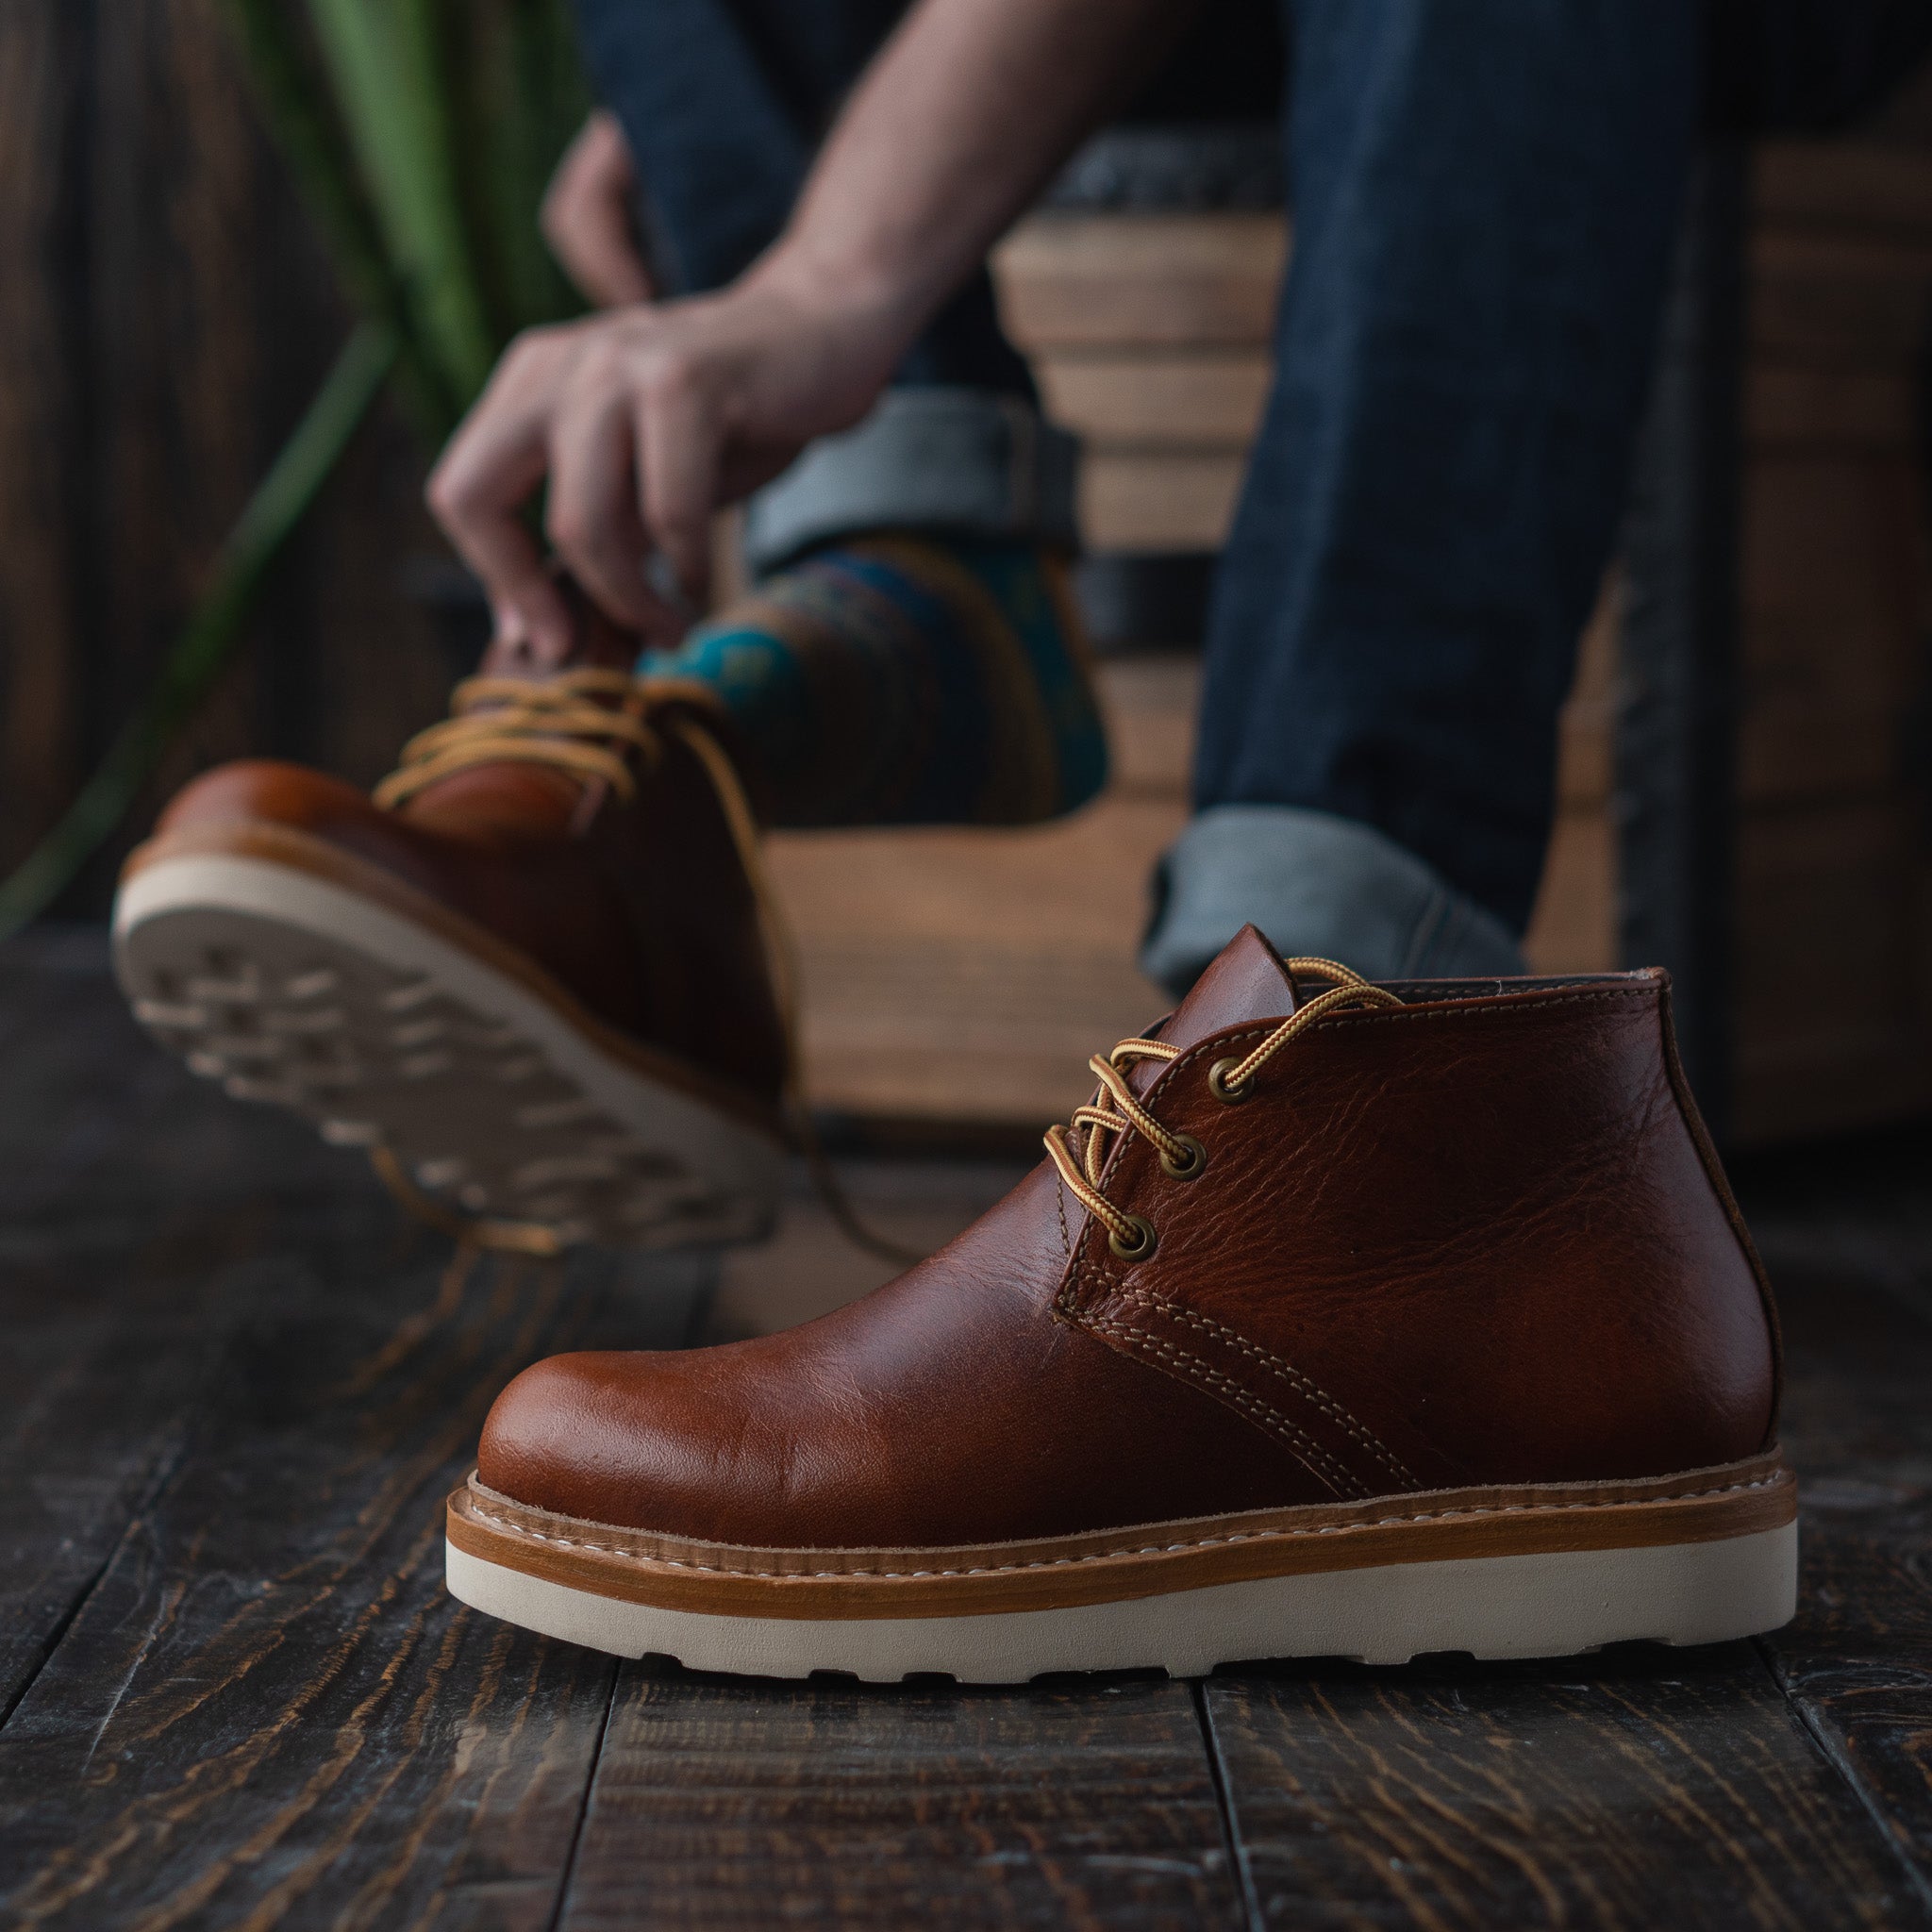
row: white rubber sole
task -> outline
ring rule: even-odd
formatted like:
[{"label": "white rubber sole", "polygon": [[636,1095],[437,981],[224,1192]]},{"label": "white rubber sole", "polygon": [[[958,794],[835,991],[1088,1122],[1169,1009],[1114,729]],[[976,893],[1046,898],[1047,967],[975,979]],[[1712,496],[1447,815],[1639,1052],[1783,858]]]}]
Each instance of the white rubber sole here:
[{"label": "white rubber sole", "polygon": [[1796,1610],[1797,1524],[1790,1524],[1721,1541],[1400,1563],[1266,1577],[1124,1600],[984,1615],[844,1620],[714,1615],[651,1606],[572,1588],[447,1545],[448,1589],[463,1603],[525,1628],[623,1657],[663,1654],[692,1669],[795,1678],[823,1670],[882,1682],[934,1673],[966,1683],[1020,1682],[1044,1673],[1159,1668],[1177,1677],[1205,1674],[1221,1663],[1312,1656],[1393,1665],[1428,1652],[1465,1652],[1488,1659],[1567,1656],[1634,1639],[1685,1646],[1737,1639],[1782,1625]]},{"label": "white rubber sole", "polygon": [[435,930],[366,895],[291,865],[248,856],[196,851],[158,856],[126,880],[116,903],[114,931],[117,974],[139,1020],[161,1044],[237,1099],[280,1105],[316,1123],[329,1142],[386,1151],[414,1186],[454,1217],[548,1229],[559,1245],[587,1241],[617,1247],[718,1245],[757,1240],[769,1230],[780,1191],[784,1156],[776,1139],[616,1055],[558,1005]]}]

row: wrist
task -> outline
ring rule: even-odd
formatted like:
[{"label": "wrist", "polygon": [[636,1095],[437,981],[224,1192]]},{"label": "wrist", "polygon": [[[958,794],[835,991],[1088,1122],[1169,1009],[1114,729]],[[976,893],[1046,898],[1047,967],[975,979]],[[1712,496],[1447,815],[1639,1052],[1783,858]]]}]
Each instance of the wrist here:
[{"label": "wrist", "polygon": [[938,301],[917,280],[862,251],[826,245],[810,235],[786,234],[747,271],[740,285],[744,291],[777,299],[798,311],[808,326],[840,337],[869,361],[894,364],[924,325]]}]

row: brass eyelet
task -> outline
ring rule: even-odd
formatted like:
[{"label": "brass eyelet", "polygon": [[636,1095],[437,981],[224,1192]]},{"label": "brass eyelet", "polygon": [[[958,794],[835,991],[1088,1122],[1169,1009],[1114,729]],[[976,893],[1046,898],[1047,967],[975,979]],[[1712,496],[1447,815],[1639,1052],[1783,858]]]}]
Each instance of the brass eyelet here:
[{"label": "brass eyelet", "polygon": [[1127,1222],[1138,1237],[1132,1243],[1124,1241],[1120,1233],[1109,1230],[1108,1244],[1114,1255],[1124,1260],[1139,1261],[1146,1259],[1154,1253],[1158,1239],[1156,1230],[1150,1222],[1140,1216],[1127,1216]]},{"label": "brass eyelet", "polygon": [[1252,1080],[1235,1086],[1229,1084],[1226,1076],[1242,1063],[1239,1058],[1229,1058],[1215,1062],[1208,1072],[1207,1085],[1214,1097],[1224,1104],[1232,1105],[1243,1103],[1251,1098],[1255,1090]]},{"label": "brass eyelet", "polygon": [[1208,1161],[1207,1150],[1200,1141],[1189,1135],[1178,1134],[1174,1137],[1184,1151],[1183,1158],[1177,1160],[1166,1151],[1160,1151],[1158,1156],[1161,1167],[1171,1178],[1186,1181],[1195,1179],[1204,1172]]}]

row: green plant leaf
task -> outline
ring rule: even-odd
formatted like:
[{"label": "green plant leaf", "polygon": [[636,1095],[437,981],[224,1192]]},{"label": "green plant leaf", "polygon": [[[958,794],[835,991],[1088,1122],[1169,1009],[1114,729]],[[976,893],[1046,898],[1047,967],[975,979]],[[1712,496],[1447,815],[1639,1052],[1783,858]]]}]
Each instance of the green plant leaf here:
[{"label": "green plant leaf", "polygon": [[449,74],[439,31],[437,0],[308,0],[309,16],[378,223],[420,333],[450,391],[466,405],[483,389],[499,346],[483,300],[456,172]]},{"label": "green plant leaf", "polygon": [[440,446],[458,423],[468,399],[450,385],[436,356],[426,349],[363,185],[353,148],[328,91],[325,73],[289,0],[224,0],[224,7],[271,127],[352,302],[367,318],[388,326],[398,340],[397,376],[405,402],[430,447]]},{"label": "green plant leaf", "polygon": [[591,100],[582,79],[574,30],[559,0],[446,0],[445,36],[456,84],[451,92],[458,181],[475,247],[479,274],[492,324],[502,342],[532,324],[565,319],[581,312],[582,302],[552,258],[538,227],[541,203],[557,162],[589,111]]}]

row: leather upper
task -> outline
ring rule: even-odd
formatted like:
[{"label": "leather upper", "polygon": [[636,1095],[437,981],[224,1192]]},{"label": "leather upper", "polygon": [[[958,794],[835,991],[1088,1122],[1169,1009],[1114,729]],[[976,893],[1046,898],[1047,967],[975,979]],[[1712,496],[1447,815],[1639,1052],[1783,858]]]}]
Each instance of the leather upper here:
[{"label": "leather upper", "polygon": [[1325,1014],[1270,1061],[1240,1105],[1212,1096],[1208,1069],[1254,1046],[1295,1003],[1281,965],[1252,927],[1235,941],[1160,1035],[1186,1051],[1134,1078],[1155,1118],[1208,1149],[1199,1178],[1171,1179],[1139,1134],[1123,1134],[1102,1176],[1108,1199],[1157,1227],[1153,1256],[1124,1262],[1046,1164],[951,1245],[872,1296],[788,1334],[701,1352],[562,1356],[525,1372],[498,1398],[480,1445],[480,1481],[536,1508],[700,1540],[795,1547],[916,1546],[1054,1535],[1195,1515],[1468,1485],[1659,1476],[1746,1457],[1772,1441],[1777,1398],[1776,1335],[1762,1278],[1674,1065],[1663,974],[1403,990],[1404,1008]]},{"label": "leather upper", "polygon": [[[354,786],[296,765],[251,759],[220,767],[183,789],[160,818],[157,839],[225,824],[267,824],[305,833],[419,890],[532,959],[596,1017],[649,1046],[671,1054],[769,1104],[777,1101],[786,1073],[786,1045],[764,953],[758,907],[708,774],[688,743],[661,730],[653,756],[630,758],[638,794],[629,802],[562,769],[508,759],[456,771],[388,811]],[[588,655],[608,660],[613,645]]]}]

